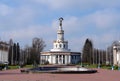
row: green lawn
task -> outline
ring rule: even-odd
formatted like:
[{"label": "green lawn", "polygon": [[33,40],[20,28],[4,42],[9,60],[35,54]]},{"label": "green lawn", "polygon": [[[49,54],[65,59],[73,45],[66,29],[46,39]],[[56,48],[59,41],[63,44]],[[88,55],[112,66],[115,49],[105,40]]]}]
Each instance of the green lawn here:
[{"label": "green lawn", "polygon": [[[96,64],[92,65],[94,64],[89,65],[91,64],[83,64],[84,67],[89,68],[98,68],[98,65]],[[105,69],[112,69],[112,66],[110,65],[100,65],[100,68]],[[118,70],[118,66],[114,66],[114,70]]]},{"label": "green lawn", "polygon": [[[8,66],[10,70],[11,69],[18,69],[20,67],[17,65],[13,66]],[[31,65],[27,65],[23,66],[23,68],[33,68],[33,66]]]},{"label": "green lawn", "polygon": [[[98,65],[96,64],[92,65],[94,64],[89,65],[91,64],[82,64],[83,67],[88,68],[98,68]],[[100,68],[105,69],[112,69],[112,66],[110,65],[101,65]],[[18,69],[19,68],[18,64],[17,66],[8,66],[10,70],[11,69]],[[33,65],[26,65],[22,68],[33,68]],[[114,66],[114,70],[118,70],[118,66]],[[79,63],[78,65],[80,65]]]}]

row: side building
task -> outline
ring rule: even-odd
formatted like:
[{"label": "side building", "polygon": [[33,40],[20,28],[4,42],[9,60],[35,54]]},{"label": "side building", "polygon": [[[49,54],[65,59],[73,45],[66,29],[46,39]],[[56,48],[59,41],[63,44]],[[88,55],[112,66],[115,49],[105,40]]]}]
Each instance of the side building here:
[{"label": "side building", "polygon": [[0,64],[8,63],[8,56],[9,48],[7,43],[2,41],[0,41]]},{"label": "side building", "polygon": [[120,41],[115,41],[113,44],[113,65],[117,65],[120,66]]},{"label": "side building", "polygon": [[64,31],[62,27],[62,24],[63,18],[59,18],[59,19],[60,22],[59,27],[57,31],[57,41],[56,39],[53,43],[53,49],[52,49],[48,52],[41,52],[40,56],[40,60],[41,64],[49,64],[47,63],[52,64],[60,64],[58,65],[66,64],[64,65],[71,64],[76,64],[80,62],[81,60],[81,53],[79,52],[71,52],[70,48],[69,50],[68,47],[68,41],[65,41],[64,38]]}]

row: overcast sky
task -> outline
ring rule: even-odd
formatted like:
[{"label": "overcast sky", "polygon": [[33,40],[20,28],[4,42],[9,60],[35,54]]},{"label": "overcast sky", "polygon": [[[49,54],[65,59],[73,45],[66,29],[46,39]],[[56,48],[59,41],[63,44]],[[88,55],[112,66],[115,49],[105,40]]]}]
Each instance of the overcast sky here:
[{"label": "overcast sky", "polygon": [[64,19],[63,24],[63,28],[65,32],[65,40],[68,40],[69,44],[69,48],[73,51],[81,51],[85,41],[88,38],[92,40],[95,48],[104,49],[108,46],[115,40],[120,40],[120,0],[0,0],[0,39],[4,41],[8,41],[11,37],[15,42],[19,42],[22,47],[26,45],[30,45],[33,37],[38,37],[43,38],[47,46],[46,46],[45,50],[53,49],[52,48],[53,39],[54,40],[56,40],[56,32],[59,25],[59,20],[58,22],[59,17],[63,17]]}]

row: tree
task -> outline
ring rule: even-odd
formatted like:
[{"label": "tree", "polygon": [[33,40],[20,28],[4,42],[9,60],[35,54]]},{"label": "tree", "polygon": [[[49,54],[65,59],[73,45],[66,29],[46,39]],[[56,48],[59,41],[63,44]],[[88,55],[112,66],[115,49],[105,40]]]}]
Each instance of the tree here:
[{"label": "tree", "polygon": [[8,57],[9,61],[10,66],[11,65],[15,65],[22,64],[22,65],[27,64],[33,64],[35,61],[38,65],[40,62],[40,52],[43,51],[44,47],[46,46],[45,43],[42,38],[38,38],[37,37],[33,38],[32,42],[32,46],[26,46],[25,49],[20,49],[19,43],[13,43],[12,39],[10,39],[9,44],[10,45],[9,48],[9,59]]},{"label": "tree", "polygon": [[[40,63],[40,52],[43,51],[44,47],[46,46],[45,43],[42,38],[39,38],[35,37],[34,39],[33,37],[32,46],[32,51],[31,49],[32,53],[31,56],[33,56],[33,58],[34,62],[39,63]],[[35,55],[32,55],[33,54]]]},{"label": "tree", "polygon": [[43,51],[44,47],[46,46],[45,43],[42,38],[39,38],[35,37],[34,39],[33,37],[32,46],[32,47],[36,49],[36,50],[40,52]]},{"label": "tree", "polygon": [[[33,63],[36,63],[39,64],[40,63],[40,52],[43,51],[44,47],[46,46],[45,43],[42,38],[38,38],[36,37],[32,39],[32,46],[26,46],[24,50],[24,53],[22,52],[23,54],[22,54],[22,57],[23,59],[25,58],[26,60],[23,62],[28,64],[33,64]],[[25,57],[23,58],[23,56]],[[25,54],[24,53],[25,53]],[[24,55],[25,55],[25,56]]]},{"label": "tree", "polygon": [[93,63],[93,45],[91,40],[87,39],[86,39],[82,52],[83,56],[82,54],[82,59],[83,63],[89,63],[89,64]]},{"label": "tree", "polygon": [[18,42],[16,48],[17,52],[16,50],[17,55],[16,53],[17,56],[16,59],[18,65],[20,62],[20,47]]},{"label": "tree", "polygon": [[16,48],[16,43],[14,43],[13,48],[13,62],[15,66],[17,63],[16,59],[17,57],[17,53],[16,55],[17,49],[16,51],[17,46]]},{"label": "tree", "polygon": [[13,65],[13,41],[14,40],[10,39],[9,44],[9,54],[8,52],[9,56],[8,54],[9,65]]},{"label": "tree", "polygon": [[14,41],[11,39],[10,38],[9,45],[9,54],[8,52],[9,56],[8,54],[9,65],[15,65],[19,64],[20,52],[20,47],[18,42],[17,44],[12,42]]}]

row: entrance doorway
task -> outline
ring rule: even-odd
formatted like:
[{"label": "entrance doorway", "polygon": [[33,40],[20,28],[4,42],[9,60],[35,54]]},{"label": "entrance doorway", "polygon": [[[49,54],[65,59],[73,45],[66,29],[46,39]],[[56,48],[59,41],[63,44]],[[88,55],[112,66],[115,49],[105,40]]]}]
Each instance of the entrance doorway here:
[{"label": "entrance doorway", "polygon": [[65,55],[56,55],[56,64],[65,64]]}]

